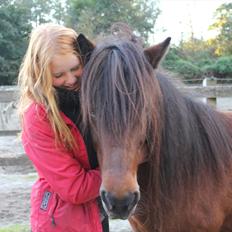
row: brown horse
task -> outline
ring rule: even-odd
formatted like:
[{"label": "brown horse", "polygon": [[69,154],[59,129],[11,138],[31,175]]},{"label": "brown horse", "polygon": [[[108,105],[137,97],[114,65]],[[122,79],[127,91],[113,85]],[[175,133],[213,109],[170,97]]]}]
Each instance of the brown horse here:
[{"label": "brown horse", "polygon": [[[134,231],[163,232],[232,232],[232,117],[214,110],[181,94],[163,75],[154,70],[163,56],[169,44],[170,39],[166,39],[163,43],[144,50],[139,45],[128,39],[111,37],[110,40],[103,41],[92,50],[91,46],[87,46],[87,52],[92,53],[86,66],[82,81],[81,98],[82,111],[85,124],[90,126],[97,150],[102,177],[101,197],[109,216],[129,220]],[[85,39],[81,38],[80,47],[85,46]]]}]

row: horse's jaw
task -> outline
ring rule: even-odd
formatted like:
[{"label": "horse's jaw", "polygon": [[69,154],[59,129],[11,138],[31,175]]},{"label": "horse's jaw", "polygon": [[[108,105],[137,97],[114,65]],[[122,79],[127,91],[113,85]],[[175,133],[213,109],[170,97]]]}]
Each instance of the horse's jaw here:
[{"label": "horse's jaw", "polygon": [[100,166],[102,178],[102,184],[100,190],[100,194],[103,204],[104,208],[109,216],[109,217],[113,218],[126,219],[132,215],[135,209],[140,198],[140,194],[139,187],[137,180],[137,168],[138,166],[137,161],[132,161],[131,159],[127,159],[123,161],[122,157],[124,157],[124,150],[120,149],[115,149],[108,153],[107,157],[105,156],[101,159]]}]

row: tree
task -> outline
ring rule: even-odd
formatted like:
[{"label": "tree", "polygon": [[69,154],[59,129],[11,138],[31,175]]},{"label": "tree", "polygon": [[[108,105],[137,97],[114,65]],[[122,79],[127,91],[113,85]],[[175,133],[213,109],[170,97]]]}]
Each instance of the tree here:
[{"label": "tree", "polygon": [[223,4],[217,9],[215,13],[215,17],[216,21],[210,27],[211,30],[215,30],[219,33],[218,34],[215,39],[211,41],[212,45],[214,42],[216,45],[216,54],[220,56],[223,55],[231,55],[232,53],[232,3],[226,3],[224,4]]},{"label": "tree", "polygon": [[17,2],[19,3],[30,11],[31,17],[31,22],[33,26],[37,26],[43,23],[52,22],[63,24],[66,17],[66,6],[65,1],[47,0],[18,0]]},{"label": "tree", "polygon": [[68,25],[74,28],[79,32],[83,32],[89,36],[93,39],[98,35],[107,33],[113,23],[118,22],[122,22],[126,23],[145,39],[147,39],[149,34],[153,32],[155,23],[158,16],[160,12],[157,6],[154,1],[140,0],[117,0],[113,1],[109,0],[66,0],[69,6],[68,13],[69,16],[66,22]]},{"label": "tree", "polygon": [[20,64],[26,51],[26,48],[28,44],[28,36],[31,31],[33,26],[36,26],[42,23],[49,22],[57,22],[61,24],[64,22],[65,15],[63,7],[63,2],[60,1],[50,0],[1,0],[0,9],[0,85],[7,85],[14,84],[16,81]]},{"label": "tree", "polygon": [[19,66],[26,49],[26,42],[28,34],[31,29],[30,21],[29,23],[30,14],[27,9],[22,6],[15,4],[9,1],[5,1],[5,4],[0,5],[0,84],[7,85],[12,84],[16,80],[18,73]]}]

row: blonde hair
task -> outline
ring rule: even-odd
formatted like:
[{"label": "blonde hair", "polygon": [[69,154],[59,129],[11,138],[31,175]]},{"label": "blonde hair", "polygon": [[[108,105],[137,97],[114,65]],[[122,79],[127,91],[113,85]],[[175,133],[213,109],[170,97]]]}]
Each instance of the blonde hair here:
[{"label": "blonde hair", "polygon": [[62,118],[57,105],[54,87],[52,85],[52,76],[50,68],[51,60],[56,54],[63,55],[70,53],[75,54],[80,57],[78,53],[74,49],[74,43],[77,37],[77,33],[70,28],[55,24],[49,24],[42,24],[32,31],[28,48],[20,68],[18,79],[18,84],[20,88],[20,97],[18,107],[20,118],[22,119],[25,111],[32,101],[39,103],[44,105],[48,115],[50,122],[55,133],[55,141],[59,143],[64,143],[69,150],[74,148],[75,144],[76,144],[70,130]]}]

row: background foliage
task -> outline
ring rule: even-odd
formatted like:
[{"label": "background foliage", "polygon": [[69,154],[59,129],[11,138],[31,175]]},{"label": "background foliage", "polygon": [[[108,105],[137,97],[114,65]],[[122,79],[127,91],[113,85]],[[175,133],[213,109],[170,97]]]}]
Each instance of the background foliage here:
[{"label": "background foliage", "polygon": [[32,28],[42,23],[50,22],[54,22],[68,26],[73,28],[79,32],[85,33],[88,37],[93,38],[104,33],[108,32],[112,23],[118,21],[122,21],[127,23],[134,28],[136,32],[146,39],[148,38],[148,34],[153,32],[155,22],[160,11],[155,3],[157,1],[137,0],[117,0],[113,1],[109,0],[65,0],[61,1],[51,0],[0,0],[0,85],[8,85],[16,83],[19,67],[25,53],[28,42],[29,34]]},{"label": "background foliage", "polygon": [[68,0],[68,16],[67,25],[77,29],[77,31],[82,31],[89,35],[93,40],[96,35],[104,34],[108,32],[112,24],[112,23],[121,21],[126,23],[134,29],[139,34],[144,38],[148,40],[148,34],[153,32],[155,23],[158,16],[160,12],[157,5],[156,6],[156,1],[136,0],[100,0]]},{"label": "background foliage", "polygon": [[[0,85],[8,85],[16,83],[19,67],[25,53],[28,42],[29,34],[33,27],[46,22],[54,22],[65,25],[85,34],[91,39],[95,38],[109,32],[110,27],[113,22],[125,22],[133,28],[136,34],[142,36],[147,43],[149,35],[154,32],[156,21],[160,13],[156,0],[75,0],[65,0],[61,1],[53,0],[0,0]],[[232,3],[223,4],[215,11],[215,22],[210,27],[211,30],[217,30],[217,37],[207,41],[196,39],[193,34],[189,39],[171,47],[163,63],[164,68],[176,73],[189,83],[198,82],[206,76],[213,76],[221,78],[232,78],[232,72]]]},{"label": "background foliage", "polygon": [[22,57],[25,52],[26,46],[26,38],[28,34],[31,29],[31,25],[30,25],[28,20],[30,16],[28,13],[27,9],[20,5],[14,4],[6,4],[0,6],[0,80],[1,84],[10,84],[14,83]]},{"label": "background foliage", "polygon": [[181,41],[179,45],[175,47],[171,47],[163,63],[163,66],[167,69],[180,75],[186,83],[197,83],[201,82],[204,77],[215,77],[223,79],[221,82],[228,82],[228,79],[232,79],[232,3],[223,4],[216,10],[215,15],[215,22],[211,25],[209,27],[210,30],[216,30],[218,35],[214,38],[209,40],[203,40],[196,39],[193,35],[186,41]]}]

